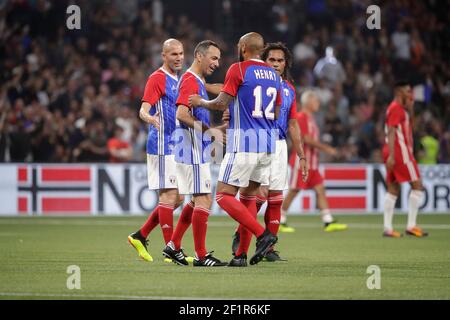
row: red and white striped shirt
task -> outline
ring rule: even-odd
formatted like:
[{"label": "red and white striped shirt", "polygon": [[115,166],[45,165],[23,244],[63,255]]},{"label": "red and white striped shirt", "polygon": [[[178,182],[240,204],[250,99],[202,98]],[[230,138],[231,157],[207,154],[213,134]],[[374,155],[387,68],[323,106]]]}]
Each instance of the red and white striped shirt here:
[{"label": "red and white striped shirt", "polygon": [[385,128],[386,136],[385,141],[385,145],[384,150],[388,151],[387,128],[389,126],[395,127],[394,152],[394,158],[396,163],[408,163],[414,161],[413,152],[413,138],[411,125],[409,116],[405,109],[398,102],[394,101],[389,105],[386,113]]},{"label": "red and white striped shirt", "polygon": [[[308,135],[314,140],[319,141],[319,129],[316,123],[313,115],[309,115],[303,112],[299,112],[296,117],[301,131],[302,136]],[[318,168],[319,152],[317,148],[304,144],[304,151],[306,159],[310,170],[317,170]],[[292,152],[290,158],[290,164],[293,168],[298,167],[300,166],[295,164],[299,162],[298,155],[294,152]]]}]

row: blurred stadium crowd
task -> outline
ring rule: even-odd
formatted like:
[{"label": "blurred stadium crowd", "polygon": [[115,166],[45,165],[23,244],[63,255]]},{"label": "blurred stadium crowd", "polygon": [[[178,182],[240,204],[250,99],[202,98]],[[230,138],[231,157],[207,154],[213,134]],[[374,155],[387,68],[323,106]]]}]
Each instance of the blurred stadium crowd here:
[{"label": "blurred stadium crowd", "polygon": [[[170,8],[172,1],[149,0],[57,1],[35,0],[0,1],[0,162],[61,162],[144,161],[147,128],[138,118],[140,101],[147,76],[161,65],[161,43],[170,36],[179,39],[185,45],[185,68],[191,64],[193,49],[198,41],[208,38],[217,41],[223,50],[220,70],[209,82],[222,82],[228,66],[237,59],[235,45],[242,34],[249,31],[258,31],[269,41],[283,41],[291,48],[294,58],[292,77],[299,94],[306,88],[315,87],[323,103],[317,119],[324,140],[340,150],[338,157],[321,159],[330,162],[381,162],[381,149],[384,139],[384,113],[392,97],[393,82],[398,78],[409,79],[413,82],[416,101],[415,135],[416,155],[420,163],[450,163],[450,62],[448,58],[450,38],[450,13],[447,9],[450,1],[407,1],[269,0],[217,0],[209,1],[204,10],[192,1],[184,1],[186,14],[173,13]],[[82,30],[67,30],[66,25],[66,7],[73,3],[81,7]],[[366,26],[366,7],[377,3],[381,8],[381,30],[369,30]],[[206,25],[198,14],[208,16],[211,25]]]}]

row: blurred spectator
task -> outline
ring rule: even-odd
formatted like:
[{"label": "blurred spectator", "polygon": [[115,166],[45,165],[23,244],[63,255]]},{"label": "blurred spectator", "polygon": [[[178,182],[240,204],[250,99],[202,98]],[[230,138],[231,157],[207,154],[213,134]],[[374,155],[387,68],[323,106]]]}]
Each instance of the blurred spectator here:
[{"label": "blurred spectator", "polygon": [[439,152],[439,142],[433,135],[433,130],[429,125],[425,130],[425,134],[420,139],[420,148],[418,151],[418,164],[437,164]]},{"label": "blurred spectator", "polygon": [[31,149],[30,136],[25,127],[24,120],[18,119],[9,134],[10,148],[9,147],[10,157],[10,162],[22,162],[30,160]]},{"label": "blurred spectator", "polygon": [[284,43],[291,44],[293,26],[290,20],[290,17],[293,13],[293,9],[288,0],[276,0],[272,7],[271,12],[273,16],[274,24],[275,37]]},{"label": "blurred spectator", "polygon": [[411,57],[411,38],[409,33],[405,31],[405,26],[403,22],[399,21],[398,25],[395,31],[391,36],[391,40],[394,52],[394,56],[396,59],[408,61]]},{"label": "blurred spectator", "polygon": [[411,40],[411,53],[412,57],[411,62],[415,67],[418,67],[422,65],[423,60],[425,53],[425,46],[421,38],[418,30],[414,29],[412,33]]},{"label": "blurred spectator", "polygon": [[123,139],[124,130],[121,126],[117,125],[114,129],[114,135],[108,140],[107,145],[110,157],[110,161],[115,163],[120,162],[127,162],[131,160],[133,155],[133,149],[127,141]]},{"label": "blurred spectator", "polygon": [[349,123],[349,119],[350,109],[349,100],[343,93],[342,85],[339,85],[335,87],[334,94],[334,100],[336,104],[336,111],[340,121],[343,125],[344,127],[348,127]]},{"label": "blurred spectator", "polygon": [[109,152],[107,146],[107,138],[105,132],[105,126],[103,122],[99,120],[89,120],[83,128],[82,133],[82,140],[79,144],[74,150],[73,155],[75,161],[80,162],[104,162],[108,160],[109,156]]},{"label": "blurred spectator", "polygon": [[327,47],[325,51],[325,56],[318,61],[314,68],[314,74],[320,79],[325,80],[325,84],[330,88],[334,88],[336,85],[340,85],[345,81],[346,77],[345,72],[340,61],[339,62],[335,56],[334,49],[331,47]]},{"label": "blurred spectator", "polygon": [[439,146],[439,155],[438,159],[439,163],[450,163],[450,130],[448,130],[440,137]]},{"label": "blurred spectator", "polygon": [[343,132],[344,128],[338,116],[335,103],[331,101],[328,106],[328,109],[325,116],[324,131],[325,132],[330,134],[331,138],[330,144],[334,147],[337,147],[338,145],[342,145],[343,141],[340,139],[344,139]]},{"label": "blurred spectator", "polygon": [[310,60],[314,60],[316,59],[316,55],[314,47],[312,43],[312,39],[310,35],[306,34],[303,38],[302,42],[297,43],[293,49],[293,53],[294,61],[300,63],[306,62],[306,61]]}]

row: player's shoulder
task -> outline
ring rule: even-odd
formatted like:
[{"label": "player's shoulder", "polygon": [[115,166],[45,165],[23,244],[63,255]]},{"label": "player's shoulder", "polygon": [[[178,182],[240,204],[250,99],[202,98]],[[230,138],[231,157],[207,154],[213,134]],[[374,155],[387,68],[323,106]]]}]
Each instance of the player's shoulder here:
[{"label": "player's shoulder", "polygon": [[166,76],[166,75],[162,69],[160,68],[159,68],[149,75],[148,79],[159,80],[165,80]]},{"label": "player's shoulder", "polygon": [[257,59],[251,59],[241,62],[241,65],[244,70],[245,69],[252,67],[261,67],[271,69],[273,70],[271,66],[270,66],[265,62],[261,60]]},{"label": "player's shoulder", "polygon": [[236,62],[232,64],[231,64],[229,68],[228,69],[228,73],[237,73],[242,72],[243,67],[242,62]]},{"label": "player's shoulder", "polygon": [[271,68],[267,63],[262,60],[258,59],[251,59],[241,62],[243,65],[248,66],[254,65],[259,66],[263,66]]},{"label": "player's shoulder", "polygon": [[257,59],[252,59],[248,60],[234,63],[229,67],[229,70],[234,72],[238,71],[244,74],[247,69],[254,66],[264,67],[271,68],[268,64],[261,60]]},{"label": "player's shoulder", "polygon": [[179,85],[181,91],[182,90],[186,90],[190,91],[195,90],[199,90],[200,86],[200,83],[202,83],[202,81],[198,79],[196,75],[189,71],[186,71],[181,77]]},{"label": "player's shoulder", "polygon": [[308,118],[307,114],[305,112],[301,111],[296,113],[296,118],[299,120],[307,120]]},{"label": "player's shoulder", "polygon": [[192,84],[197,83],[197,79],[195,75],[192,72],[188,71],[187,71],[181,76],[180,81],[180,85]]},{"label": "player's shoulder", "polygon": [[160,68],[157,69],[151,73],[148,77],[151,78],[165,78],[166,76],[166,75],[162,69]]},{"label": "player's shoulder", "polygon": [[299,111],[296,116],[299,122],[304,124],[308,124],[315,123],[314,118],[314,117],[309,115],[306,113],[302,111]]},{"label": "player's shoulder", "polygon": [[286,80],[282,80],[283,85],[284,84],[295,93],[296,90],[294,86],[290,81]]},{"label": "player's shoulder", "polygon": [[393,100],[389,105],[387,109],[387,113],[389,114],[394,112],[398,113],[397,112],[403,113],[404,111],[404,109],[397,101]]}]

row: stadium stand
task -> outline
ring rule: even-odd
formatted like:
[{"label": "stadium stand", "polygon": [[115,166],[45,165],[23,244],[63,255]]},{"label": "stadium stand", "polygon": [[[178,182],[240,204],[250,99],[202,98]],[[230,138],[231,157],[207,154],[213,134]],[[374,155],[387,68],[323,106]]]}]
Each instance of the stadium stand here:
[{"label": "stadium stand", "polygon": [[[338,157],[321,159],[330,162],[381,162],[381,148],[384,137],[383,121],[386,107],[392,97],[392,87],[396,78],[410,78],[414,86],[416,101],[415,138],[417,157],[429,163],[450,163],[450,61],[447,56],[450,32],[445,1],[369,1],[381,7],[383,26],[381,30],[367,30],[366,23],[368,1],[306,0],[288,1],[214,0],[205,5],[203,19],[189,1],[184,1],[182,7],[177,9],[170,2],[137,0],[123,1],[77,1],[82,13],[82,30],[67,30],[66,25],[66,9],[71,1],[17,0],[0,2],[0,162],[106,162],[111,160],[107,145],[117,125],[123,128],[122,139],[130,144],[133,150],[131,161],[140,162],[145,160],[146,127],[138,118],[138,111],[146,77],[161,64],[160,49],[162,41],[170,37],[178,38],[185,46],[186,66],[190,65],[193,47],[199,40],[212,39],[219,43],[224,53],[220,70],[210,81],[222,83],[226,69],[237,58],[234,44],[240,35],[251,30],[261,32],[268,41],[284,41],[292,49],[294,56],[293,77],[299,94],[305,88],[316,88],[321,98],[322,106],[318,121],[323,133],[322,138],[341,150]],[[333,50],[335,63],[325,56],[327,47]]]}]

